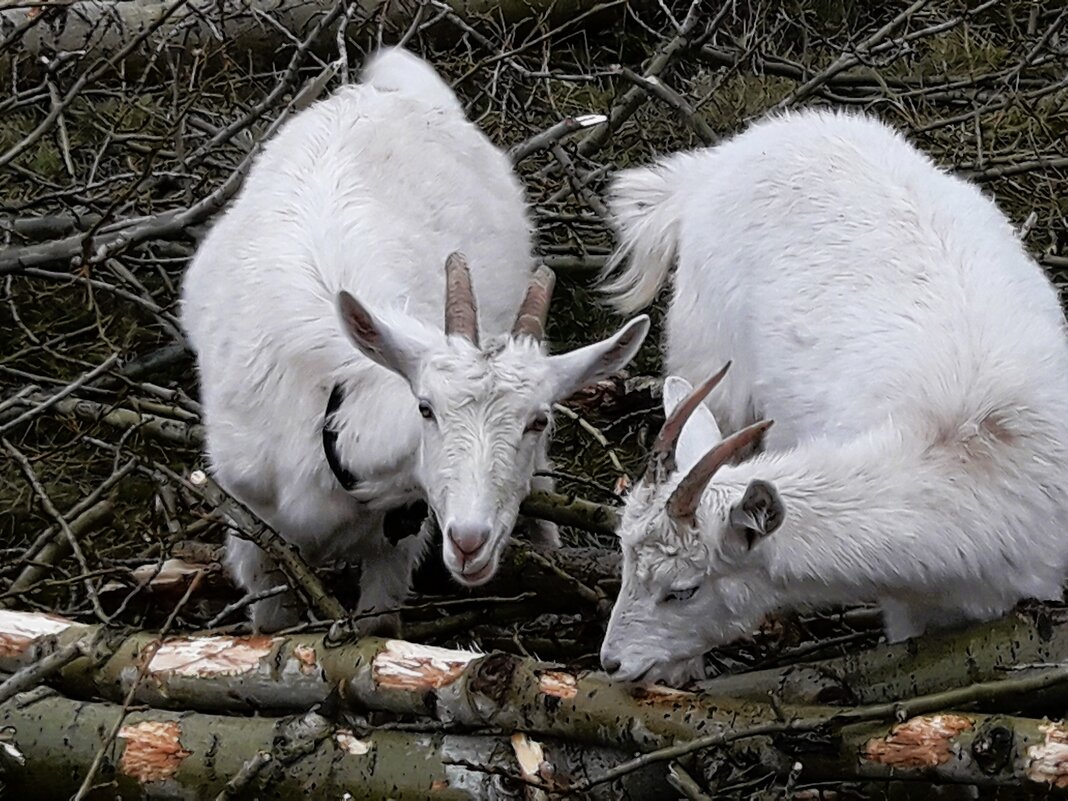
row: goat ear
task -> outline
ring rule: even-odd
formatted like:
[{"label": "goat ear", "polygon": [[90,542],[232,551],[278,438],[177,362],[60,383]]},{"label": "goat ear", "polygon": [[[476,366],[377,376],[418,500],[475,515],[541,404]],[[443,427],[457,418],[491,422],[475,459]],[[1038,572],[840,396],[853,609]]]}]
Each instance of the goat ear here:
[{"label": "goat ear", "polygon": [[770,535],[781,526],[785,517],[785,508],[778,492],[771,483],[761,480],[752,480],[748,486],[741,501],[731,508],[729,520],[732,530],[744,539],[747,549],[751,549],[759,540]]},{"label": "goat ear", "polygon": [[346,291],[340,291],[337,300],[339,313],[344,330],[358,350],[373,361],[399,374],[411,383],[414,379],[426,350],[425,344],[396,327],[388,324],[374,316],[363,304]]},{"label": "goat ear", "polygon": [[608,377],[621,369],[635,357],[649,331],[651,321],[647,315],[640,315],[632,320],[613,336],[605,340],[550,358],[554,379],[554,398],[563,399],[586,386]]},{"label": "goat ear", "polygon": [[[675,456],[678,472],[688,473],[701,457],[722,440],[722,435],[715,419],[708,407],[703,404],[698,406],[684,426],[677,443]],[[663,393],[664,416],[669,417],[680,403],[692,393],[694,387],[686,380],[677,376],[669,376],[664,380]]]}]

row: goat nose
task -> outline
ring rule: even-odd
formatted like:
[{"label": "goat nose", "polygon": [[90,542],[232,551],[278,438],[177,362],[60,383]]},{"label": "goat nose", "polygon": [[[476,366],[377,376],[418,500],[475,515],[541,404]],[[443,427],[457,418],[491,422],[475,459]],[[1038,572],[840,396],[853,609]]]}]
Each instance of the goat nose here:
[{"label": "goat nose", "polygon": [[466,556],[474,555],[486,544],[490,535],[489,527],[476,524],[455,524],[449,527],[448,535],[453,544]]},{"label": "goat nose", "polygon": [[617,659],[610,657],[602,656],[601,661],[602,667],[607,674],[612,674],[618,671],[621,667],[621,662]]}]

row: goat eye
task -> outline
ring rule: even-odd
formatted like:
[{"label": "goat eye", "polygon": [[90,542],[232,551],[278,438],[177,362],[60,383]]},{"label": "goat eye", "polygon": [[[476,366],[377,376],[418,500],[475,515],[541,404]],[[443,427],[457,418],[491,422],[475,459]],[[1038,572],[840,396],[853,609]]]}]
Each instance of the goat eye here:
[{"label": "goat eye", "polygon": [[527,427],[527,432],[541,432],[545,430],[548,425],[548,419],[547,415],[539,413],[531,420]]},{"label": "goat eye", "polygon": [[683,601],[688,600],[693,597],[699,587],[695,586],[693,587],[670,591],[666,594],[665,599],[667,601]]},{"label": "goat eye", "polygon": [[428,401],[424,400],[420,400],[418,405],[420,414],[424,419],[429,420],[434,419],[434,413],[432,408]]}]

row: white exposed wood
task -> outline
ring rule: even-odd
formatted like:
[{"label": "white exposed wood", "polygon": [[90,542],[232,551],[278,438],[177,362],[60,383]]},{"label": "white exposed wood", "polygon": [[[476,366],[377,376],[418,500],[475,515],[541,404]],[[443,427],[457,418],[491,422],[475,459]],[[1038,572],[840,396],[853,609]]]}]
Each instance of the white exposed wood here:
[{"label": "white exposed wood", "polygon": [[931,768],[948,762],[954,755],[954,739],[962,732],[973,728],[973,722],[962,715],[937,714],[913,718],[894,727],[886,737],[874,738],[867,743],[863,753],[863,759],[896,768],[907,769]]},{"label": "white exposed wood", "polygon": [[36,640],[43,637],[60,634],[72,625],[72,621],[45,613],[35,612],[24,612],[0,609],[0,657],[17,657],[22,653]]},{"label": "white exposed wood", "polygon": [[1040,730],[1045,734],[1045,743],[1027,748],[1027,763],[1025,768],[1028,778],[1035,782],[1046,783],[1059,788],[1068,787],[1068,727],[1063,723],[1050,722],[1040,725]]},{"label": "white exposed wood", "polygon": [[539,674],[539,688],[544,694],[563,699],[569,699],[574,697],[577,692],[577,680],[574,675],[566,672],[549,670]]},{"label": "white exposed wood", "polygon": [[377,687],[395,689],[438,688],[453,682],[470,662],[478,658],[481,654],[418,644],[399,640],[389,640],[382,651],[375,656],[372,668],[373,679]]},{"label": "white exposed wood", "polygon": [[335,739],[339,747],[349,754],[356,756],[362,756],[370,753],[373,747],[373,742],[369,739],[359,739],[351,730],[345,729],[339,729],[335,734]]},{"label": "white exposed wood", "polygon": [[209,677],[236,676],[256,670],[281,639],[264,637],[257,638],[210,637],[184,638],[163,641],[148,664],[148,671],[152,674],[170,673],[176,676],[205,678]]}]

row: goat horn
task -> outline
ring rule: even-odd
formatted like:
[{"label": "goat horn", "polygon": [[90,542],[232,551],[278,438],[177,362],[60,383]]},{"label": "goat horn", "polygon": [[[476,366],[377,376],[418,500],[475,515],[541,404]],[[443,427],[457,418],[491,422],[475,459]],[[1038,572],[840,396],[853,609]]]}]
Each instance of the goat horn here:
[{"label": "goat horn", "polygon": [[760,440],[773,423],[770,419],[749,426],[726,438],[704,455],[676,487],[669,499],[667,506],[668,515],[673,519],[692,521],[706,486],[717,471],[740,451],[746,447]]},{"label": "goat horn", "polygon": [[465,256],[461,253],[455,252],[448,256],[445,266],[446,277],[445,328],[446,335],[457,334],[464,336],[477,347],[479,343],[477,312],[477,308],[471,282],[471,277]]},{"label": "goat horn", "polygon": [[555,273],[548,267],[541,264],[532,276],[525,295],[518,312],[512,332],[513,338],[524,334],[531,335],[538,343],[544,339],[546,322],[555,282]]},{"label": "goat horn", "polygon": [[675,454],[677,443],[683,428],[696,409],[724,377],[731,365],[729,360],[721,370],[693,390],[675,409],[666,420],[653,444],[651,458],[646,474],[646,481],[657,483],[676,470]]}]

